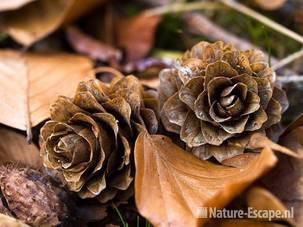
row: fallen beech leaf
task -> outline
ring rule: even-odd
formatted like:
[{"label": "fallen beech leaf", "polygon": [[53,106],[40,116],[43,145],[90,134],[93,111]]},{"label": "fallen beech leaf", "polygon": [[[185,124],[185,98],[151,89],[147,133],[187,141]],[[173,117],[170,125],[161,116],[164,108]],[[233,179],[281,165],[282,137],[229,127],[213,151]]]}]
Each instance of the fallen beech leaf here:
[{"label": "fallen beech leaf", "polygon": [[21,7],[33,1],[36,1],[34,0],[1,0],[0,5],[0,11],[13,10]]},{"label": "fallen beech leaf", "polygon": [[149,16],[143,12],[136,16],[129,18],[122,18],[118,21],[117,28],[117,45],[120,47],[125,48],[127,55],[128,61],[134,61],[142,58],[147,55],[153,44],[154,40],[154,34],[157,26],[160,21],[161,17],[157,15],[158,16]]},{"label": "fallen beech leaf", "polygon": [[71,96],[73,95],[79,82],[93,78],[92,64],[90,60],[82,56],[62,54],[52,55],[27,54],[23,55],[17,52],[11,51],[0,51],[0,78],[1,84],[0,95],[1,99],[0,106],[0,122],[6,125],[23,130],[27,129],[38,124],[42,121],[49,117],[49,105],[54,102],[58,95]]},{"label": "fallen beech leaf", "polygon": [[[278,211],[278,210],[283,212],[287,210],[287,209],[282,203],[279,199],[270,192],[263,188],[259,187],[252,187],[247,193],[247,203],[248,207],[251,207],[256,210],[269,210]],[[285,218],[279,219],[274,217],[272,220],[284,220],[289,222],[289,223],[294,225],[293,219],[289,219]],[[266,221],[269,221],[268,218],[265,218]]]},{"label": "fallen beech leaf", "polygon": [[250,139],[249,143],[249,147],[253,148],[254,149],[260,148],[267,147],[273,150],[275,150],[293,157],[302,159],[303,158],[303,154],[301,154],[294,152],[286,147],[280,145],[274,142],[268,138],[264,135],[260,133],[254,133]]},{"label": "fallen beech leaf", "polygon": [[248,163],[252,161],[252,159],[256,158],[258,155],[257,153],[247,152],[249,153],[245,153],[223,160],[221,164],[228,166],[239,168],[241,168],[247,166]]},{"label": "fallen beech leaf", "polygon": [[5,15],[4,20],[4,26],[7,33],[14,39],[18,42],[24,45],[28,46],[32,44],[38,40],[44,37],[55,30],[61,25],[65,23],[68,23],[78,17],[85,13],[99,4],[106,0],[88,0],[84,1],[78,0],[39,0],[25,6],[17,10],[12,11]]},{"label": "fallen beech leaf", "polygon": [[30,227],[30,226],[14,218],[7,215],[1,214],[0,215],[0,222],[2,227]]},{"label": "fallen beech leaf", "polygon": [[202,161],[182,149],[176,145],[167,137],[159,135],[151,136],[144,132],[142,132],[137,139],[135,147],[135,162],[136,166],[135,187],[135,198],[137,207],[141,215],[148,219],[153,225],[162,227],[167,226],[181,227],[186,226],[199,226],[207,219],[198,219],[197,216],[201,207],[215,207],[220,208],[224,206],[247,187],[251,183],[268,170],[273,167],[276,162],[276,158],[272,151],[268,148],[264,148],[260,155],[254,159],[243,168],[235,168],[219,165],[206,161]]},{"label": "fallen beech leaf", "polygon": [[121,58],[121,52],[107,44],[103,43],[102,42],[91,37],[81,32],[78,28],[70,26],[66,29],[67,37],[68,40],[71,45],[77,52],[90,56],[92,59],[99,60],[107,62],[112,61],[118,62]]},{"label": "fallen beech leaf", "polygon": [[[284,212],[286,209],[279,199],[270,192],[263,188],[259,187],[253,187],[246,192],[247,201],[247,205],[250,209],[262,211],[267,210],[279,211]],[[232,227],[236,226],[245,227],[275,227],[290,226],[288,225],[284,225],[275,223],[274,221],[288,221],[290,225],[295,226],[295,224],[292,219],[278,219],[272,218],[270,221],[269,218],[262,217],[256,218],[250,218],[246,217],[242,219],[233,219],[227,220],[217,219],[213,219],[209,221],[206,226],[209,227]],[[242,210],[245,212],[248,210]]]},{"label": "fallen beech leaf", "polygon": [[13,130],[5,128],[0,128],[0,164],[11,163],[20,164],[32,167],[33,168],[38,169],[42,166],[42,162],[40,157],[38,148],[32,144],[27,144],[26,137],[13,131]]},{"label": "fallen beech leaf", "polygon": [[[270,191],[274,193],[283,203],[289,210],[292,206],[294,208],[295,220],[298,226],[303,226],[303,160],[284,155],[280,155],[278,164],[262,181]],[[290,128],[286,130],[286,132],[281,138],[279,142],[283,145],[294,151],[299,155],[303,155],[303,115],[291,124]]]}]

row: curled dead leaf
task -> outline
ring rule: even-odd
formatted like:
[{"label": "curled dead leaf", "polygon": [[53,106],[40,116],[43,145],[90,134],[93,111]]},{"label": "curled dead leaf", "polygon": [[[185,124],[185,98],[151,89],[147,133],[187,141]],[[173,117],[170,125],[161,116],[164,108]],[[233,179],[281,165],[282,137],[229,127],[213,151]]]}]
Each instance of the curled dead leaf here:
[{"label": "curled dead leaf", "polygon": [[199,226],[207,220],[198,218],[200,207],[223,207],[237,195],[243,191],[248,185],[258,178],[265,172],[274,166],[276,162],[276,158],[270,148],[264,148],[260,155],[241,168],[234,168],[213,164],[207,161],[202,161],[182,149],[173,143],[169,138],[159,135],[151,136],[144,132],[142,132],[137,139],[135,147],[135,162],[136,166],[135,187],[135,198],[137,207],[141,215],[148,219],[154,226]]},{"label": "curled dead leaf", "polygon": [[79,82],[94,78],[94,74],[92,70],[92,62],[87,58],[81,56],[62,54],[50,55],[28,54],[22,55],[21,53],[13,51],[0,51],[0,78],[1,82],[0,97],[2,97],[0,104],[0,122],[4,124],[21,130],[25,130],[40,123],[42,121],[49,117],[49,105],[54,102],[58,95],[64,95],[69,97],[73,95]]},{"label": "curled dead leaf", "polygon": [[60,26],[71,21],[87,12],[89,10],[104,2],[104,0],[89,0],[85,1],[77,0],[38,0],[40,1],[35,1],[17,10],[12,11],[5,15],[4,20],[4,26],[6,31],[13,39],[22,44],[28,46],[32,44],[38,40],[44,37],[55,30]]},{"label": "curled dead leaf", "polygon": [[40,169],[42,166],[42,162],[40,157],[38,148],[32,144],[28,144],[25,136],[21,135],[10,129],[5,128],[1,127],[0,130],[0,164],[11,163],[24,165],[36,169]]},{"label": "curled dead leaf", "polygon": [[303,157],[303,155],[293,151],[284,146],[282,146],[274,142],[264,135],[260,133],[254,133],[250,139],[249,143],[249,147],[256,149],[260,148],[267,147],[273,150],[278,151],[282,153],[286,154],[293,157],[302,159]]},{"label": "curled dead leaf", "polygon": [[72,47],[78,52],[89,56],[93,59],[107,62],[112,61],[118,62],[121,58],[121,52],[107,44],[103,43],[102,42],[91,37],[81,32],[78,28],[71,26],[66,29],[67,38]]},{"label": "curled dead leaf", "polygon": [[150,16],[143,12],[134,17],[128,18],[122,18],[118,21],[117,28],[117,45],[120,47],[125,48],[127,55],[128,61],[134,61],[144,57],[148,53],[152,46],[154,41],[154,34],[157,26],[160,21],[161,17],[157,15],[158,16]]},{"label": "curled dead leaf", "polygon": [[[299,226],[303,226],[303,189],[302,185],[303,179],[303,164],[302,159],[298,159],[290,156],[279,155],[279,160],[278,164],[262,181],[266,187],[278,197],[289,210],[293,206],[296,224]],[[293,122],[280,139],[279,143],[288,148],[291,149],[299,155],[302,156],[303,154],[303,115]]]},{"label": "curled dead leaf", "polygon": [[[270,219],[265,217],[252,217],[258,213],[255,212],[260,212],[259,214],[265,210],[278,211],[282,214],[283,212],[287,212],[286,209],[280,200],[267,190],[263,188],[259,187],[251,187],[246,193],[246,206],[245,204],[247,210],[241,210],[245,213],[251,212],[249,216],[247,213],[244,217],[238,219],[234,218],[230,219],[213,219],[208,222],[206,226],[209,227],[231,227],[235,226],[246,227],[278,227],[289,226],[288,224],[294,226],[294,223],[292,219],[284,219],[282,218],[278,219],[274,217]],[[248,211],[248,207],[250,210],[252,211]]]},{"label": "curled dead leaf", "polygon": [[[252,187],[247,193],[247,205],[255,210],[269,210],[285,212],[287,209],[279,199],[266,189],[259,187]],[[281,218],[273,217],[273,221],[275,220],[286,221],[293,225],[294,225],[294,221],[292,219],[288,218]],[[267,221],[271,221],[272,220],[268,220],[268,218],[264,218],[266,222]]]},{"label": "curled dead leaf", "polygon": [[221,164],[228,166],[239,168],[245,167],[250,162],[259,155],[256,153],[248,152],[223,160]]}]

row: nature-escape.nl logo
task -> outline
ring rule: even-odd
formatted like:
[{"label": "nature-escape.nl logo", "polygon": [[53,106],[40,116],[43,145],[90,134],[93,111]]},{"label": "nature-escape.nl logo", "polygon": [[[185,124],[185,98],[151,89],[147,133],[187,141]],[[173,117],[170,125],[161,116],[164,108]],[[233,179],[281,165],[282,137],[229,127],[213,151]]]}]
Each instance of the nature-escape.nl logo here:
[{"label": "nature-escape.nl logo", "polygon": [[271,209],[265,210],[255,209],[252,207],[248,207],[247,210],[229,210],[225,208],[221,209],[214,208],[210,207],[200,207],[195,213],[195,217],[202,218],[232,219],[251,218],[266,219],[270,221],[276,219],[292,219],[294,216],[294,208],[292,207],[288,210],[269,210]]}]

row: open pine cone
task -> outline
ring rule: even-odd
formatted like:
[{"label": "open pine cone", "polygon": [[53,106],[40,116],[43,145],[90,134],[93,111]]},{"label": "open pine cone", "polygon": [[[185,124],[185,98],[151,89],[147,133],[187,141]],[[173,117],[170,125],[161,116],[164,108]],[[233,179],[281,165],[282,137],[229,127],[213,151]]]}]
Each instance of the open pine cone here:
[{"label": "open pine cone", "polygon": [[189,149],[197,156],[203,160],[213,156],[219,161],[243,153],[250,137],[255,132],[264,132],[281,120],[281,115],[287,108],[288,104],[285,92],[275,85],[275,73],[268,65],[261,51],[255,50],[240,51],[220,41],[212,44],[205,42],[198,43],[190,50],[170,69],[165,69],[160,72],[160,86],[159,90],[162,122],[167,131],[178,133]]},{"label": "open pine cone", "polygon": [[136,126],[139,124],[147,129],[151,134],[157,131],[158,123],[155,112],[152,108],[156,106],[156,99],[153,93],[144,90],[137,78],[133,76],[126,76],[128,77],[118,78],[113,80],[110,85],[104,83],[98,80],[94,80],[80,83],[73,99],[61,96],[57,100],[51,107],[51,120],[45,123],[41,130],[40,138],[41,152],[45,166],[51,169],[57,170],[61,173],[66,184],[71,191],[77,192],[81,198],[89,198],[96,197],[100,202],[105,203],[128,189],[133,179],[132,174],[133,169],[131,160],[132,156],[132,150],[136,132]]}]

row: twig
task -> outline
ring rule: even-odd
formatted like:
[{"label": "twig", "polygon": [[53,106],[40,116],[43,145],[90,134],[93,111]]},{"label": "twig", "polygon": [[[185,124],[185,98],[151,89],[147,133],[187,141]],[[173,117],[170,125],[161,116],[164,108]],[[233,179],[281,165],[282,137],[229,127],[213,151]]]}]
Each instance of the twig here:
[{"label": "twig", "polygon": [[303,38],[302,36],[287,28],[268,18],[244,5],[233,0],[219,0],[219,1],[233,9],[240,12],[257,20],[275,30],[297,41],[301,43],[303,43]]},{"label": "twig", "polygon": [[277,79],[279,81],[282,83],[297,82],[302,82],[303,80],[303,75],[291,75],[289,76],[278,76]]},{"label": "twig", "polygon": [[283,67],[288,64],[297,59],[303,57],[303,49],[300,50],[292,54],[281,60],[272,66],[273,69],[276,70]]},{"label": "twig", "polygon": [[[236,36],[233,34],[227,31],[215,24],[206,17],[198,13],[195,13],[189,12],[184,14],[184,18],[186,23],[193,33],[199,35],[203,35],[214,41],[219,40],[226,41],[224,42],[229,43],[233,44],[236,48],[243,50],[252,49],[260,49],[249,42]],[[278,60],[272,57],[271,56],[271,60],[274,64],[278,62]],[[268,57],[268,54],[267,54],[263,51],[266,57]]]},{"label": "twig", "polygon": [[197,10],[208,9],[206,10],[214,9],[225,8],[225,6],[219,3],[215,2],[205,2],[199,1],[201,2],[183,3],[175,3],[162,6],[153,8],[148,10],[146,10],[146,14],[149,16],[159,15],[168,13],[172,13],[188,11]]}]

